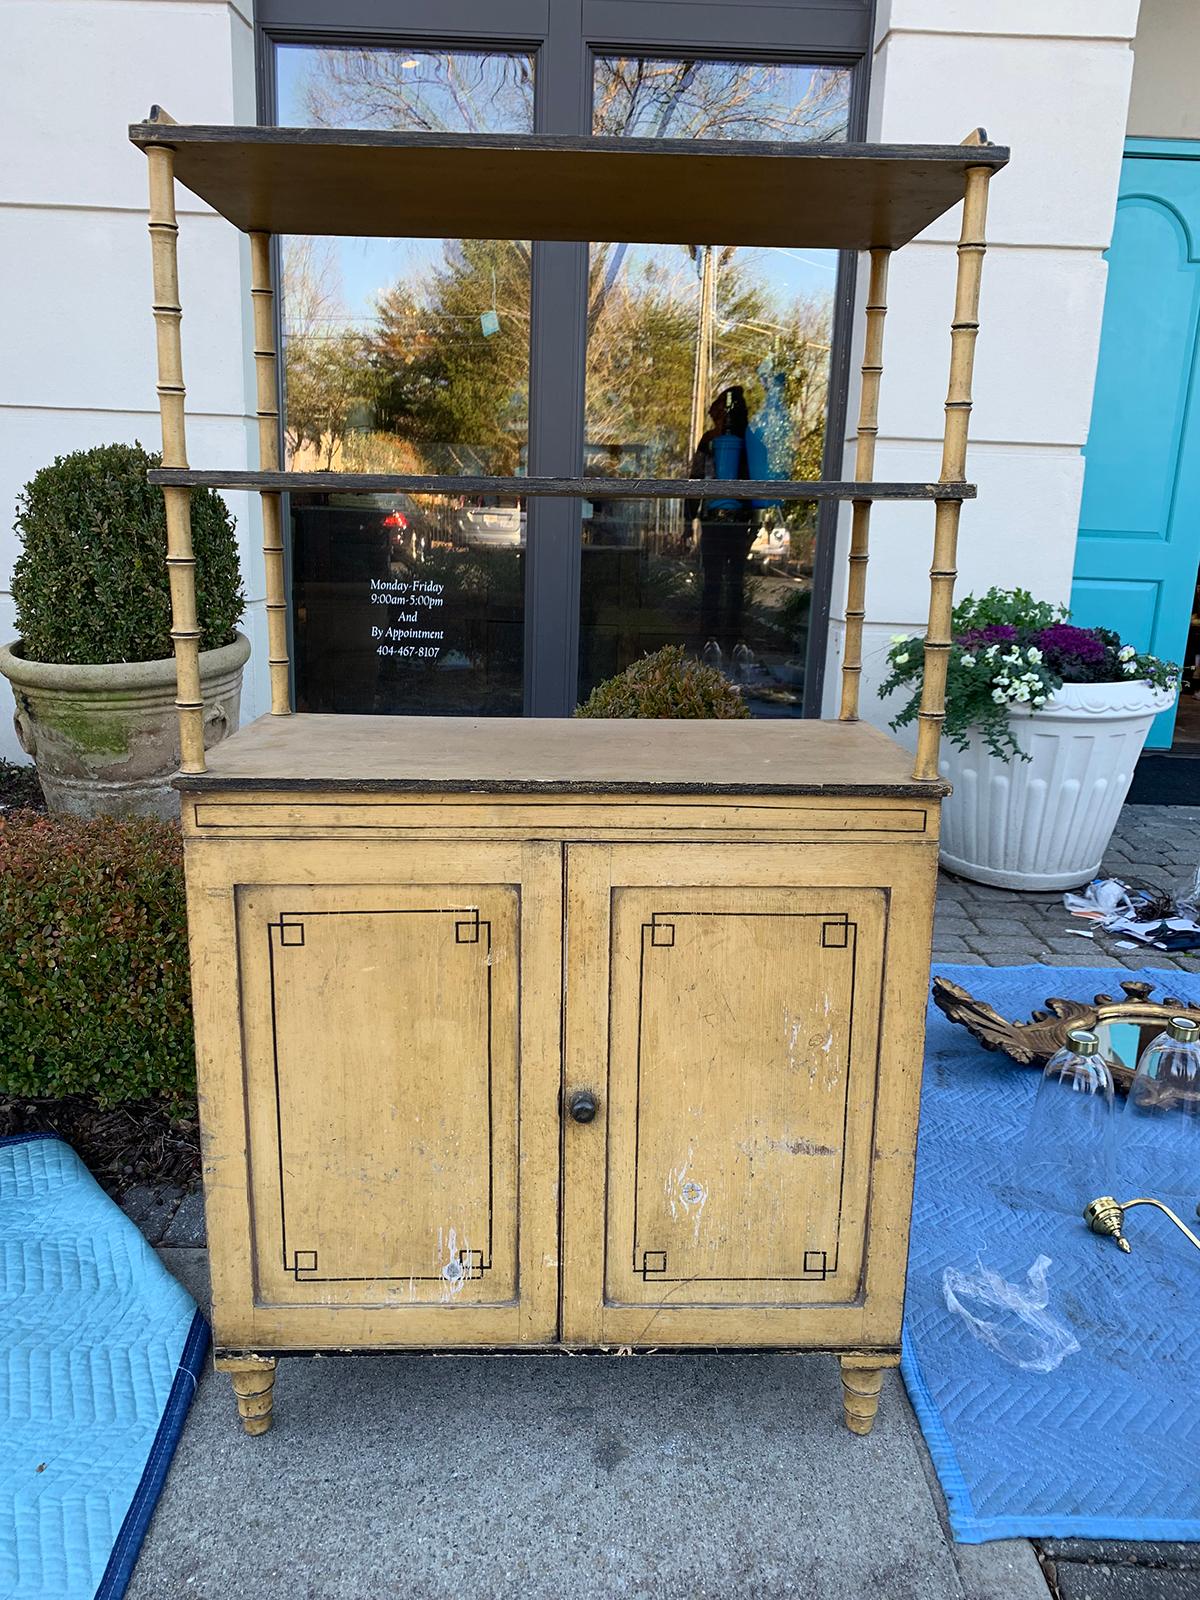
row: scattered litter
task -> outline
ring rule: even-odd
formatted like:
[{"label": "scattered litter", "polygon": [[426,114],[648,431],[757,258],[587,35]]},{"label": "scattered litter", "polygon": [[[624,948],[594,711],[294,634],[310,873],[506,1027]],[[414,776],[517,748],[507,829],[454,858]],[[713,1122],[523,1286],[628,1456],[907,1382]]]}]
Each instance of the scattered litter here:
[{"label": "scattered litter", "polygon": [[1094,931],[1089,929],[1068,929],[1064,931],[1070,935],[1090,939],[1094,939],[1095,935]]},{"label": "scattered litter", "polygon": [[1129,951],[1139,948],[1135,942],[1127,940],[1116,941],[1114,948]]},{"label": "scattered litter", "polygon": [[943,1291],[948,1309],[960,1316],[973,1336],[1007,1361],[1025,1371],[1048,1373],[1054,1371],[1066,1356],[1081,1349],[1071,1331],[1045,1310],[1049,1300],[1048,1272],[1052,1259],[1040,1253],[1027,1271],[1025,1288],[1008,1282],[977,1260],[974,1274],[949,1266],[943,1270]]},{"label": "scattered litter", "polygon": [[1126,885],[1118,879],[1094,879],[1087,887],[1083,894],[1067,893],[1063,898],[1065,908],[1076,915],[1102,921],[1116,915],[1120,915],[1132,911],[1133,903]]},{"label": "scattered litter", "polygon": [[[1164,950],[1183,951],[1200,949],[1200,874],[1198,870],[1187,887],[1174,893],[1142,888],[1132,888],[1117,878],[1095,879],[1082,893],[1067,893],[1063,898],[1065,908],[1075,916],[1092,922],[1106,933],[1126,936],[1116,948],[1133,949],[1145,945]],[[1093,938],[1095,932],[1070,928],[1069,932]]]}]

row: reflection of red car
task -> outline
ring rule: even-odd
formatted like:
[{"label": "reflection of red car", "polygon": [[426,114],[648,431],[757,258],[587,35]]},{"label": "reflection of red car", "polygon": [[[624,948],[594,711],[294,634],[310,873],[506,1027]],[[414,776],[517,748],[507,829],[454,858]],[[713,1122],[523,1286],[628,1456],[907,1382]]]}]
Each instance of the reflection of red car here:
[{"label": "reflection of red car", "polygon": [[392,553],[396,556],[402,555],[408,549],[408,541],[406,536],[409,525],[408,519],[402,512],[394,511],[383,517],[383,526],[390,531]]},{"label": "reflection of red car", "polygon": [[358,529],[364,535],[382,532],[386,538],[386,547],[391,559],[417,559],[424,553],[432,532],[428,515],[411,495],[400,493],[382,495],[330,495],[328,505],[346,514],[358,513]]}]

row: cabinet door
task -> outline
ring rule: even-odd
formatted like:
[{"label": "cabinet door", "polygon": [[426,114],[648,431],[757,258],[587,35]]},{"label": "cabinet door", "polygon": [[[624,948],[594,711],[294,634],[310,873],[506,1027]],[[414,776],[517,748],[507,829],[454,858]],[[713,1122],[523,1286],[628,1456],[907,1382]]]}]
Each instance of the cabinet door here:
[{"label": "cabinet door", "polygon": [[898,1338],[928,949],[932,851],[696,844],[569,848],[566,1097],[588,1088],[600,1103],[594,1122],[566,1125],[564,1187],[564,1337],[569,1341],[641,1344],[888,1345]]},{"label": "cabinet door", "polygon": [[[235,1282],[236,1311],[259,1334],[294,1344],[450,1344],[552,1339],[556,1329],[558,1003],[561,894],[557,847],[432,845],[419,851],[407,847],[327,849],[312,877],[281,853],[270,858],[292,881],[235,884],[247,1113],[251,1283]],[[217,1296],[218,1340],[229,1337],[222,1323],[228,1282],[221,1278]],[[528,1004],[517,1004],[522,963]],[[226,1250],[221,1266],[244,1274]]]}]

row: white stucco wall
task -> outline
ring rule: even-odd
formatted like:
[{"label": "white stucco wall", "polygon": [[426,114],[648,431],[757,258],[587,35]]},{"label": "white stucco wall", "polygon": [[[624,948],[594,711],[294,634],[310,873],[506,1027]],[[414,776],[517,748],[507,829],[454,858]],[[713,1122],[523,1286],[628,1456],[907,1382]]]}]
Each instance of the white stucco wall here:
[{"label": "white stucco wall", "polygon": [[[158,101],[179,121],[252,123],[255,119],[251,0],[0,0],[0,36],[5,42],[5,92],[0,102],[0,334],[0,639],[16,632],[8,583],[19,546],[12,528],[17,493],[37,469],[70,450],[107,442],[140,440],[148,449],[159,447],[144,156],[127,142],[127,127]],[[244,329],[249,286],[246,246],[233,229],[180,189],[180,263],[189,455],[192,464],[255,465],[250,340]],[[260,540],[255,510],[242,495],[228,499],[238,522],[254,655],[248,672],[242,715],[254,715],[266,705]],[[9,686],[0,679],[0,755],[23,760],[12,731]]]},{"label": "white stucco wall", "polygon": [[[963,509],[959,593],[1017,581],[1058,599],[1069,593],[1082,466],[1103,300],[1105,270],[1129,100],[1138,0],[1011,0],[986,9],[973,0],[880,0],[868,136],[893,141],[952,142],[977,123],[1013,148],[1013,162],[992,184],[969,469],[981,496]],[[0,23],[10,66],[0,104],[0,274],[0,638],[15,632],[7,582],[17,548],[11,525],[16,492],[37,468],[65,451],[121,438],[158,445],[144,157],[127,143],[125,128],[157,100],[181,121],[254,122],[252,0],[0,0]],[[191,463],[255,465],[246,247],[232,228],[180,192],[180,253]],[[957,222],[951,215],[893,260],[877,465],[878,476],[924,478],[938,471]],[[890,633],[924,625],[932,518],[929,507],[879,506],[874,516],[864,659],[863,712],[883,724],[889,714],[874,695]],[[248,498],[230,495],[241,540],[253,651],[242,712],[253,716],[268,705],[257,514]],[[836,704],[844,602],[844,533],[833,599],[827,708]],[[1144,0],[1155,29],[1169,28],[1194,0]],[[7,686],[0,682],[0,753],[17,759]],[[1144,49],[1151,78],[1170,54],[1169,39]]]},{"label": "white stucco wall", "polygon": [[1200,139],[1200,4],[1195,0],[1142,0],[1134,46],[1135,55],[1127,131],[1132,136],[1171,139]]},{"label": "white stucco wall", "polygon": [[[957,594],[1019,584],[1058,601],[1069,596],[1086,439],[1105,290],[1104,250],[1110,242],[1127,112],[1137,0],[1012,0],[985,9],[973,0],[880,0],[868,137],[889,142],[955,142],[977,124],[1012,151],[1011,163],[991,183],[968,469],[980,496],[962,509]],[[892,258],[876,472],[879,478],[926,479],[939,474],[959,209]],[[898,702],[881,703],[876,693],[891,633],[925,628],[933,518],[930,506],[878,506],[873,513],[862,692],[862,715],[884,726]],[[825,700],[826,715],[836,715],[844,621],[846,525],[843,521],[834,589]],[[857,386],[851,385],[850,426],[857,412]],[[853,442],[846,455],[846,474],[852,476]]]}]

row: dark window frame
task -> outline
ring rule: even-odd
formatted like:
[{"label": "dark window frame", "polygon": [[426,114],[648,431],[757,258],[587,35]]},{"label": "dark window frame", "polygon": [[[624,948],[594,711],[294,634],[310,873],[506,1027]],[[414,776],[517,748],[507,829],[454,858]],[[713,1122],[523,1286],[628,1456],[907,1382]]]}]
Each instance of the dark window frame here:
[{"label": "dark window frame", "polygon": [[[339,0],[336,19],[329,16],[329,0],[257,0],[255,31],[258,122],[270,126],[276,117],[275,46],[366,43],[397,47],[530,51],[534,55],[535,132],[590,134],[594,60],[600,54],[645,54],[715,60],[775,61],[846,67],[851,74],[847,137],[864,139],[876,0],[793,0],[789,5],[738,0],[719,6],[671,0],[588,0],[567,7],[561,0],[456,0],[457,25],[450,25],[422,0]],[[531,277],[530,398],[528,458],[530,473],[577,476],[583,469],[588,245],[535,240]],[[538,497],[529,499],[524,602],[524,713],[537,716],[569,716],[577,700],[582,502]],[[823,476],[839,478],[845,442],[857,261],[843,251],[835,284]],[[826,501],[819,507],[802,716],[819,718],[823,698],[839,507]],[[288,593],[292,591],[290,536],[284,564]],[[282,341],[282,307],[276,295],[277,340]],[[274,273],[279,283],[279,255],[274,241]],[[607,15],[618,27],[612,32],[600,24]]]}]

